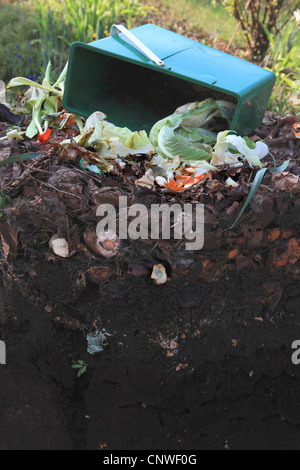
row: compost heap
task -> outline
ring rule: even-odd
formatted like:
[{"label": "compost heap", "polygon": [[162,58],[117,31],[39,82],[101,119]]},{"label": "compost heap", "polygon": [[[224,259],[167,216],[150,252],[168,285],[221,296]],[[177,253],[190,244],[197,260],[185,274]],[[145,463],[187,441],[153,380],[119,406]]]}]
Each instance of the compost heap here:
[{"label": "compost heap", "polygon": [[[0,140],[1,169],[0,173],[2,220],[0,225],[3,283],[7,308],[1,317],[8,339],[15,329],[22,336],[14,336],[17,347],[26,330],[39,344],[39,356],[47,354],[49,366],[63,395],[75,379],[69,361],[83,358],[89,362],[86,402],[91,418],[83,424],[75,408],[66,418],[70,431],[61,438],[65,447],[71,446],[69,439],[79,447],[101,448],[180,448],[209,447],[205,404],[229,393],[237,399],[253,387],[249,373],[257,366],[255,356],[264,341],[266,351],[263,355],[264,374],[272,376],[274,364],[270,359],[270,351],[283,345],[279,330],[283,324],[295,329],[295,312],[291,302],[299,290],[300,268],[299,224],[300,204],[299,134],[295,116],[280,117],[267,112],[262,125],[247,140],[224,131],[225,126],[215,132],[216,117],[226,119],[218,107],[216,116],[191,132],[191,122],[184,122],[184,111],[193,111],[190,104],[154,126],[150,141],[143,132],[119,131],[98,114],[97,123],[88,128],[95,115],[79,131],[75,124],[59,129],[53,128],[47,143],[25,135],[27,125],[18,131],[23,132],[18,138]],[[202,250],[186,251],[184,240],[119,239],[116,233],[100,240],[96,233],[97,207],[101,204],[111,204],[118,210],[120,196],[127,196],[128,206],[137,203],[145,205],[183,203],[205,204],[205,240]],[[147,427],[134,435],[123,406],[138,406],[137,416],[149,408],[158,410],[158,423],[142,414]],[[41,427],[35,445],[56,446],[57,423],[51,421],[49,435]],[[86,338],[96,333],[103,341],[98,354],[88,357]],[[239,366],[223,362],[234,351],[236,357],[247,356],[247,361]],[[32,325],[49,321],[57,328],[54,335],[48,326],[45,336]],[[266,168],[249,203],[245,205],[258,171]],[[50,351],[49,339],[62,342],[54,363]],[[27,303],[42,312],[42,316],[25,313]],[[1,137],[6,137],[8,123],[1,123]],[[183,429],[193,425],[193,432],[183,435]],[[164,270],[160,275],[161,283],[154,274],[157,269]],[[262,370],[254,378],[253,385],[261,379]],[[107,392],[100,400],[96,399],[100,390]],[[120,384],[120,394],[115,394],[115,383]],[[107,403],[110,395],[115,396],[113,405]],[[247,377],[242,385],[239,378],[245,373]],[[88,350],[94,354],[95,340]],[[123,378],[131,383],[128,392]],[[18,298],[24,299],[24,305],[16,304]],[[185,394],[185,385],[189,390],[190,400]],[[198,391],[193,392],[193,377]],[[275,407],[283,406],[278,398]],[[76,136],[69,138],[72,128]],[[265,152],[267,145],[273,156]],[[200,420],[200,405],[204,418]]]},{"label": "compost heap", "polygon": [[[57,264],[62,262],[75,268],[67,284],[66,297],[76,299],[84,291],[87,279],[97,283],[111,276],[150,275],[156,263],[164,265],[170,280],[177,276],[215,282],[227,271],[252,267],[263,269],[273,267],[295,273],[299,254],[298,233],[298,209],[299,180],[297,162],[292,158],[279,165],[271,159],[267,145],[255,133],[251,139],[240,137],[229,131],[212,132],[218,118],[230,120],[231,103],[207,100],[182,106],[173,114],[155,124],[150,133],[150,141],[144,131],[132,132],[126,128],[118,128],[105,120],[106,116],[100,112],[92,114],[81,131],[75,138],[65,140],[65,132],[53,130],[52,139],[45,144],[26,139],[5,140],[1,143],[5,157],[31,150],[40,151],[35,160],[17,161],[10,165],[3,165],[1,173],[1,189],[11,201],[4,210],[1,232],[6,269],[16,270],[19,262],[31,264],[34,259],[55,259]],[[98,239],[95,231],[97,222],[96,211],[100,204],[112,204],[117,208],[120,196],[127,196],[128,204],[141,203],[150,208],[151,204],[191,202],[205,204],[205,242],[202,251],[186,252],[183,240],[119,240],[117,234],[112,234],[113,253],[106,254],[101,247],[108,241]],[[295,121],[294,116],[277,121],[276,131],[287,128],[290,144],[297,145],[297,134],[292,127]],[[249,193],[257,171],[265,165],[261,183],[252,192],[249,208],[245,211]],[[17,282],[27,285],[27,276],[23,275]],[[276,141],[273,136],[265,141],[274,145]]]}]

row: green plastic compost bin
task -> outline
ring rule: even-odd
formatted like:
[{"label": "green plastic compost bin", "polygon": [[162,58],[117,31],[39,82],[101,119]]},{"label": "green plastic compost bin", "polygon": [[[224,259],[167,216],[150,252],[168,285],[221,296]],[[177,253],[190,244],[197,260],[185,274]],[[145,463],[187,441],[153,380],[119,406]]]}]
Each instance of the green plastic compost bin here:
[{"label": "green plastic compost bin", "polygon": [[245,136],[261,123],[275,80],[274,74],[263,68],[170,31],[152,24],[146,24],[129,31],[121,25],[113,25],[110,36],[88,44],[77,42],[71,45],[63,102],[65,110],[87,118],[93,111],[101,111],[106,114],[108,120],[118,126],[127,127],[134,131],[144,129],[148,132],[156,121],[174,112],[177,107],[192,101],[200,101],[208,97],[232,100],[236,104],[234,116],[230,128]]}]

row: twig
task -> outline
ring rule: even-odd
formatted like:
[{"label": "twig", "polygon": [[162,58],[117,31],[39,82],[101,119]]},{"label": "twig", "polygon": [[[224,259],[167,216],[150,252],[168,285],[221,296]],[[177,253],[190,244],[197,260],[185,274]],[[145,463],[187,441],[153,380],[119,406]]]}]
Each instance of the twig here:
[{"label": "twig", "polygon": [[44,185],[64,194],[66,194],[70,196],[75,197],[79,199],[81,199],[80,196],[76,195],[77,194],[70,193],[66,191],[59,189],[52,185],[48,183],[43,182],[34,177],[29,173],[28,176],[37,182],[41,185]]},{"label": "twig", "polygon": [[232,42],[236,35],[240,27],[243,23],[243,19],[245,14],[248,9],[251,2],[251,0],[248,0],[248,1],[242,14],[241,15],[239,20],[237,24],[233,34],[225,50],[226,51],[228,51],[232,43]]}]

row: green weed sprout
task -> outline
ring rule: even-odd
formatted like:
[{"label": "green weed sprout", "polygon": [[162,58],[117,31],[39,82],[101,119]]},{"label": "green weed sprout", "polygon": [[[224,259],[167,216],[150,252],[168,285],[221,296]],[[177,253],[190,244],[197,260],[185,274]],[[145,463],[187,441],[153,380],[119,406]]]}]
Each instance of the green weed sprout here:
[{"label": "green weed sprout", "polygon": [[82,360],[78,360],[76,364],[72,365],[73,370],[74,369],[77,369],[77,377],[79,377],[85,373],[87,369],[87,363],[86,363]]}]

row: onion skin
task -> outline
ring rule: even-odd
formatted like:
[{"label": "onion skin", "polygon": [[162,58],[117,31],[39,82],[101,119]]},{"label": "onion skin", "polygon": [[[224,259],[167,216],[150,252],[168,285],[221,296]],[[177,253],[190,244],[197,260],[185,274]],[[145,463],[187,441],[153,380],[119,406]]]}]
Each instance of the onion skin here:
[{"label": "onion skin", "polygon": [[106,232],[101,232],[98,236],[94,230],[87,230],[84,234],[84,239],[89,248],[96,254],[104,256],[106,258],[110,258],[117,255],[120,249],[120,241],[117,235],[113,231],[109,230]]}]

